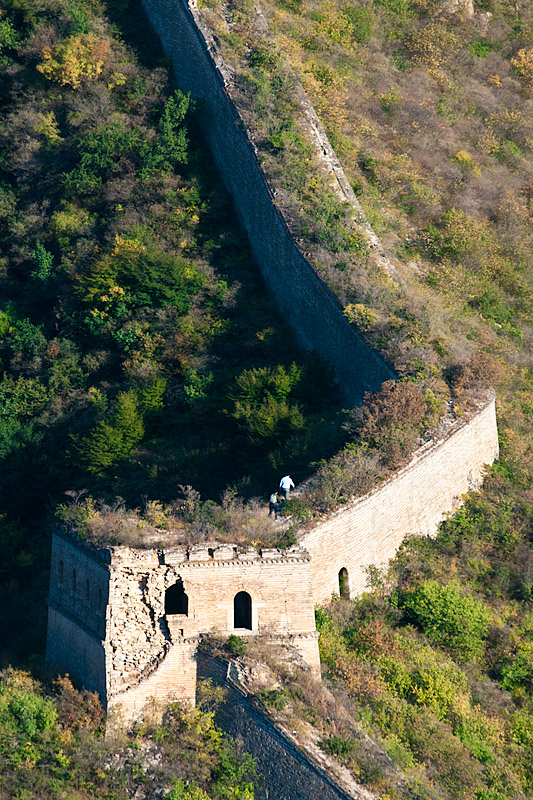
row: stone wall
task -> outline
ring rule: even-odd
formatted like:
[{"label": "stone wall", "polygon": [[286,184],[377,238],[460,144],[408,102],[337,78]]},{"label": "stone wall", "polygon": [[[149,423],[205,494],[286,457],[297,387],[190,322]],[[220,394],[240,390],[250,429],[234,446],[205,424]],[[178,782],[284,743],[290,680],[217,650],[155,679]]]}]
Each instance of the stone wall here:
[{"label": "stone wall", "polygon": [[[262,631],[282,643],[292,644],[311,668],[319,673],[318,647],[314,619],[314,604],[326,602],[339,590],[339,570],[347,569],[352,597],[365,589],[367,566],[386,564],[408,534],[434,535],[442,518],[458,506],[464,493],[480,485],[485,466],[499,455],[494,400],[490,400],[473,416],[450,427],[440,438],[419,449],[409,464],[378,489],[327,516],[301,534],[299,547],[288,550],[243,550],[227,543],[143,551],[118,546],[95,550],[60,534],[53,537],[47,658],[80,676],[87,688],[97,690],[110,709],[121,705],[128,716],[137,714],[151,696],[166,702],[173,700],[194,700],[196,646],[202,634],[250,636]],[[246,592],[251,602],[251,614],[244,628],[235,627],[234,604],[238,592]],[[177,585],[187,598],[187,613],[166,613],[166,591]]]},{"label": "stone wall", "polygon": [[435,535],[438,525],[444,517],[458,508],[464,494],[481,485],[485,466],[492,463],[498,456],[498,438],[494,399],[492,399],[467,421],[456,423],[439,439],[416,451],[410,463],[377,489],[365,496],[321,519],[313,528],[302,533],[299,543],[311,553],[313,595],[315,603],[328,602],[333,592],[339,594],[339,571],[344,567],[348,572],[350,596],[360,594],[366,587],[367,577],[366,570],[369,565],[386,565],[407,535]]},{"label": "stone wall", "polygon": [[276,207],[274,197],[261,169],[253,146],[231,95],[231,78],[226,71],[215,44],[203,25],[196,8],[183,0],[143,0],[147,14],[165,49],[172,56],[174,68],[180,87],[202,101],[204,129],[215,161],[223,180],[231,193],[243,225],[248,234],[254,256],[285,320],[290,324],[300,344],[319,353],[332,365],[346,400],[353,405],[360,402],[366,390],[378,391],[382,382],[395,376],[376,352],[367,346],[363,339],[346,319],[338,302],[298,249],[284,220]]},{"label": "stone wall", "polygon": [[104,645],[77,620],[70,618],[65,612],[61,612],[49,605],[48,616],[46,658],[49,662],[78,677],[87,690],[97,692],[104,701],[106,696],[106,675],[107,665]]},{"label": "stone wall", "polygon": [[91,553],[67,540],[53,536],[51,555],[47,645],[46,655],[47,659],[80,676],[87,689],[98,692],[104,698],[106,691],[106,655],[104,647],[109,590],[109,574],[101,555]]},{"label": "stone wall", "polygon": [[[222,544],[153,550],[142,550],[119,547],[93,549],[57,532],[53,540],[48,639],[48,658],[79,675],[87,687],[98,691],[108,708],[122,707],[127,716],[135,715],[151,697],[167,702],[177,700],[195,701],[195,653],[200,635],[209,634],[249,636],[262,632],[281,642],[293,645],[314,671],[319,674],[318,636],[315,628],[310,559],[308,553],[299,548],[283,551],[268,549],[259,552]],[[94,624],[94,610],[85,595],[86,582],[78,579],[96,569],[101,584],[106,586],[107,605],[102,623]],[[250,615],[242,627],[236,627],[235,596],[243,591],[250,600]],[[166,607],[167,591],[177,586],[186,600],[186,610],[175,613]]]},{"label": "stone wall", "polygon": [[334,778],[331,770],[322,765],[298,742],[271,719],[262,707],[228,676],[227,662],[202,655],[199,660],[199,677],[211,679],[215,685],[223,686],[228,691],[227,700],[217,711],[216,722],[232,739],[241,739],[245,744],[245,750],[256,759],[258,772],[262,778],[264,788],[257,796],[271,800],[377,800],[372,794],[352,781],[349,788],[343,786]]}]

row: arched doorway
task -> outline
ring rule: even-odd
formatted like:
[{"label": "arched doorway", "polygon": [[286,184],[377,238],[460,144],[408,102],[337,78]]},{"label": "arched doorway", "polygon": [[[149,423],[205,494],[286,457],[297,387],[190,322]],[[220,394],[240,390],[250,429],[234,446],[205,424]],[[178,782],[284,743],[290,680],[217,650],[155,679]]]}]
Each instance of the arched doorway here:
[{"label": "arched doorway", "polygon": [[252,601],[251,597],[247,592],[241,591],[234,597],[234,628],[252,629]]},{"label": "arched doorway", "polygon": [[339,589],[339,595],[341,598],[350,599],[350,595],[349,578],[347,569],[343,567],[338,573]]},{"label": "arched doorway", "polygon": [[180,581],[168,588],[165,594],[165,615],[171,615],[178,614],[188,616],[188,597],[184,590],[182,581]]}]

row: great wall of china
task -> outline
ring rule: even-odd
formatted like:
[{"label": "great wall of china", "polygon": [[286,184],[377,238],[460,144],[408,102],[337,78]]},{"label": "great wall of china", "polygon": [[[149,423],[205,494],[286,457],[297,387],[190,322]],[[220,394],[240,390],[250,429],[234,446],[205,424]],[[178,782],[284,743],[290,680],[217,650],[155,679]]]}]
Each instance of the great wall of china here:
[{"label": "great wall of china", "polygon": [[[287,550],[248,550],[225,544],[146,550],[119,547],[93,548],[60,532],[53,536],[47,658],[79,676],[87,688],[98,692],[108,710],[119,708],[128,719],[138,715],[149,700],[194,702],[197,673],[196,650],[202,634],[250,636],[262,631],[280,642],[292,645],[312,670],[319,674],[319,660],[313,608],[339,592],[339,575],[343,576],[345,590],[353,597],[365,589],[367,567],[387,564],[407,535],[434,535],[441,520],[460,505],[462,495],[480,485],[486,466],[499,457],[494,397],[468,416],[452,422],[445,431],[416,451],[408,464],[372,492],[345,505],[300,531],[297,546]],[[205,128],[217,167],[232,196],[267,286],[284,288],[276,293],[282,315],[292,326],[301,345],[317,351],[332,364],[346,400],[352,404],[360,402],[366,390],[376,390],[394,374],[346,319],[339,304],[298,247],[279,209],[232,95],[232,79],[194,4],[185,0],[144,0],[146,11],[167,52],[171,55],[179,86],[203,101]],[[357,204],[341,168],[309,103],[306,113],[316,145],[347,201]],[[367,232],[371,246],[380,247],[370,228]]]}]

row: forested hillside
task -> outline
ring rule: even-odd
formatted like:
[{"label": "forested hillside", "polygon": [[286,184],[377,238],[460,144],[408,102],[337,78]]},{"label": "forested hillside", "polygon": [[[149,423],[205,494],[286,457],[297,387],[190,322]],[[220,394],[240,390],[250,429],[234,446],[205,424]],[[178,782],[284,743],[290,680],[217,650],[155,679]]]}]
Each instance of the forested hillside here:
[{"label": "forested hillside", "polygon": [[[203,2],[205,15],[236,75],[266,168],[291,199],[284,201],[312,254],[315,267],[344,301],[346,314],[392,359],[406,383],[443,398],[447,385],[458,414],[469,382],[484,377],[496,386],[502,456],[479,493],[468,498],[463,509],[442,525],[436,541],[414,538],[405,543],[389,572],[371,571],[368,595],[351,602],[342,597],[318,612],[323,664],[338,703],[337,710],[309,685],[291,679],[264,697],[292,725],[314,723],[322,732],[324,750],[335,754],[358,778],[386,797],[506,800],[530,797],[533,791],[532,524],[533,367],[531,349],[531,222],[533,17],[530,4],[493,1],[465,4],[400,0],[261,3],[268,30],[246,2],[234,2],[229,9],[214,2]],[[384,241],[397,269],[391,277],[381,274],[359,240],[349,247],[323,237],[327,191],[304,167],[311,153],[293,91],[297,74],[315,106],[366,214]],[[348,448],[336,477],[353,467]],[[383,745],[381,758],[369,744],[365,732]],[[343,212],[330,203],[333,219],[340,220]],[[389,453],[391,440],[385,437],[380,446]],[[367,425],[376,405],[365,410]],[[312,221],[316,196],[320,214]],[[282,164],[294,167],[287,178]]]},{"label": "forested hillside", "polygon": [[[261,513],[288,460],[295,475],[307,476],[312,462],[334,451],[342,440],[338,402],[328,367],[299,349],[274,310],[198,133],[193,103],[170,83],[166,62],[138,7],[111,3],[107,9],[94,2],[5,1],[0,19],[2,125],[0,133],[1,300],[0,305],[0,505],[2,601],[10,611],[1,616],[14,634],[1,638],[8,657],[21,646],[24,653],[41,649],[49,546],[47,515],[58,505],[91,495],[93,506],[115,513],[125,506],[139,509],[149,523],[164,524],[161,502],[181,506],[209,500],[197,536],[215,535],[217,524],[215,501],[229,507],[236,496],[261,498]],[[29,619],[38,614],[37,628],[19,623],[26,607]]]},{"label": "forested hillside", "polygon": [[253,800],[257,778],[253,760],[225,738],[214,723],[214,708],[224,699],[223,690],[214,688],[206,681],[200,688],[198,708],[185,710],[173,705],[168,709],[164,725],[149,718],[125,732],[118,721],[108,726],[106,736],[104,713],[95,695],[76,690],[67,676],[42,684],[22,671],[6,670],[1,673],[0,710],[0,799],[5,800],[51,800],[55,798],[78,800],[97,797],[103,800],[152,799],[157,797],[166,800],[205,800],[229,798]]},{"label": "forested hillside", "polygon": [[[302,682],[280,669],[281,684],[262,697],[294,727],[311,722],[321,730],[322,746],[385,798],[523,800],[533,794],[533,364],[531,359],[531,61],[533,52],[531,6],[491,0],[473,8],[416,0],[297,2],[263,4],[270,31],[257,34],[251,2],[203,3],[228,60],[233,60],[259,139],[264,166],[281,188],[296,228],[314,253],[316,269],[338,293],[347,315],[396,367],[404,381],[372,401],[363,412],[341,418],[325,367],[300,353],[279,323],[201,143],[191,102],[168,82],[166,64],[134,6],[112,1],[105,11],[93,0],[3,0],[0,16],[2,129],[0,135],[0,484],[3,656],[6,665],[41,649],[48,560],[45,514],[67,497],[79,503],[74,514],[94,513],[96,500],[83,505],[84,490],[99,499],[104,519],[118,514],[123,504],[137,505],[144,524],[165,524],[168,509],[191,516],[199,536],[217,531],[237,492],[245,497],[268,491],[290,456],[290,469],[303,475],[348,438],[354,439],[324,470],[310,507],[293,505],[294,516],[304,518],[362,491],[405,459],[424,425],[433,424],[450,401],[460,416],[468,402],[468,392],[488,382],[495,384],[503,453],[482,490],[442,527],[436,540],[410,539],[388,572],[369,575],[371,593],[356,601],[339,599],[317,615],[327,682],[337,697],[339,712],[305,679]],[[114,753],[103,747],[101,717],[90,698],[76,694],[65,681],[44,688],[19,673],[4,672],[0,694],[1,753],[4,797],[128,797],[153,778],[139,771],[136,752],[152,753],[142,730]],[[154,727],[154,742],[193,754],[160,780],[193,779],[189,788],[177,783],[170,797],[250,797],[249,766],[221,746],[210,717],[174,714],[169,730]],[[348,213],[327,189],[300,129],[293,95],[295,73],[311,96],[367,215],[396,259],[394,279],[377,271],[361,236],[344,228]],[[211,501],[224,493],[221,507],[208,502],[197,516],[198,496],[189,483]],[[369,732],[382,749],[381,759],[365,737]]]}]

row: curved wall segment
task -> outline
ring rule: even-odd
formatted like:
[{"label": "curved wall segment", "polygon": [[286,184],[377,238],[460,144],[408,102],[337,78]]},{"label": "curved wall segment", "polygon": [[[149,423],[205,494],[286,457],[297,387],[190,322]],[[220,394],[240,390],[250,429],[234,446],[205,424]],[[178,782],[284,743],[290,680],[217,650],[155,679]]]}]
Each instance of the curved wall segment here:
[{"label": "curved wall segment", "polygon": [[284,219],[277,208],[243,121],[230,94],[231,80],[213,40],[203,26],[196,8],[185,0],[142,0],[145,10],[167,53],[172,57],[174,69],[180,87],[202,101],[204,129],[217,167],[234,200],[237,211],[248,236],[255,259],[284,319],[292,328],[300,344],[317,352],[331,364],[346,401],[352,404],[360,403],[366,390],[377,391],[385,380],[395,377],[392,371],[343,315],[340,304],[316,273],[298,248]]}]

